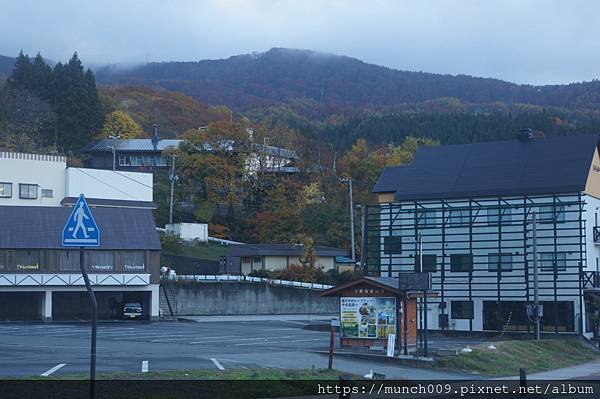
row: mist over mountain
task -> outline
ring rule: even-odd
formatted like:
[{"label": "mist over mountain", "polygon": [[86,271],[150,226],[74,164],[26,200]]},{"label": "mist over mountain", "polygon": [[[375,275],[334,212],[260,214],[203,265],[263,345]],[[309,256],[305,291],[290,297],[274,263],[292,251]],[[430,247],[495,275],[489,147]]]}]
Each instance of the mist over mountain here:
[{"label": "mist over mountain", "polygon": [[136,84],[178,91],[210,104],[224,104],[240,112],[260,107],[285,104],[302,111],[320,110],[321,114],[331,114],[340,109],[356,109],[405,106],[442,98],[455,98],[465,103],[484,104],[500,102],[507,104],[517,104],[521,103],[569,108],[595,108],[600,106],[600,82],[596,81],[558,85],[537,86],[516,84],[492,78],[482,78],[463,75],[446,75],[420,72],[402,71],[365,63],[357,59],[305,50],[274,48],[264,53],[256,53],[234,56],[226,59],[191,62],[154,62],[131,68],[106,67],[96,70],[98,82],[106,84]]}]

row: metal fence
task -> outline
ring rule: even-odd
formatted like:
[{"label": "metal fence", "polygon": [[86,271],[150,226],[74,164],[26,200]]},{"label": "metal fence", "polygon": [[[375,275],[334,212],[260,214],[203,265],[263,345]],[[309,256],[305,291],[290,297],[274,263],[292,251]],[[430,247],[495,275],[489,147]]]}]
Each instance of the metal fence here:
[{"label": "metal fence", "polygon": [[288,286],[293,287],[304,288],[314,290],[325,290],[333,287],[333,286],[324,284],[310,283],[296,281],[292,281],[276,279],[271,279],[238,275],[175,275],[173,276],[166,276],[162,278],[164,279],[178,281],[218,282],[237,282],[260,283],[265,283],[273,285]]}]

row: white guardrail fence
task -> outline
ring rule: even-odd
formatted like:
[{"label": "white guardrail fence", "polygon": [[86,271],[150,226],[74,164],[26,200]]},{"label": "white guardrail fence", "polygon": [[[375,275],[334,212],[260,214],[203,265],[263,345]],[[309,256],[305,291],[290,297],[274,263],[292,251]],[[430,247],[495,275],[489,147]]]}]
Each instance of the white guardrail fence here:
[{"label": "white guardrail fence", "polygon": [[318,290],[324,290],[334,287],[331,285],[312,283],[308,283],[296,281],[292,281],[254,277],[239,275],[176,275],[172,276],[162,276],[163,279],[178,281],[181,280],[189,281],[212,282],[239,282],[262,283],[266,283],[274,285],[288,286]]}]

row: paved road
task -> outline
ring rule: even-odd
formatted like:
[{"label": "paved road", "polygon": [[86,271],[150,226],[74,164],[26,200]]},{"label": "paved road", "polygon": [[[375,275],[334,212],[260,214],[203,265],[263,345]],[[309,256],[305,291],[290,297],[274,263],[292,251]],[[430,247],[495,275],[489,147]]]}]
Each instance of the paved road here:
[{"label": "paved road", "polygon": [[[125,323],[99,324],[97,369],[99,373],[119,371],[140,372],[144,361],[149,370],[259,368],[324,368],[327,364],[326,356],[312,352],[327,349],[329,332],[303,329],[307,320],[287,320],[233,321],[158,323]],[[89,372],[90,327],[85,324],[11,324],[0,324],[0,376],[36,376],[48,372],[52,375]],[[390,378],[457,378],[462,376],[449,373],[384,364],[368,360],[339,358],[334,360],[334,367],[342,371],[359,374],[366,374],[372,369],[385,374]]]}]

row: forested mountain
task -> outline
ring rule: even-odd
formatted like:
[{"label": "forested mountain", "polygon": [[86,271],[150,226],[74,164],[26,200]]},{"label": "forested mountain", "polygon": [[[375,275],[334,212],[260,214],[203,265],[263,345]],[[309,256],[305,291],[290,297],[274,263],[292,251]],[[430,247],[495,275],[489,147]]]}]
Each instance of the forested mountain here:
[{"label": "forested mountain", "polygon": [[238,111],[284,103],[303,115],[324,117],[345,110],[384,107],[412,104],[445,97],[452,97],[466,103],[482,104],[500,102],[507,104],[523,103],[570,108],[594,108],[600,106],[600,81],[544,86],[520,85],[499,80],[461,75],[457,76],[395,70],[362,62],[358,59],[304,50],[274,48],[266,52],[235,56],[220,60],[207,60],[196,62],[160,62],[150,63],[126,70],[106,67],[97,71],[97,78],[101,83],[140,84],[161,87],[181,92],[211,104],[224,104]]}]

